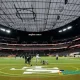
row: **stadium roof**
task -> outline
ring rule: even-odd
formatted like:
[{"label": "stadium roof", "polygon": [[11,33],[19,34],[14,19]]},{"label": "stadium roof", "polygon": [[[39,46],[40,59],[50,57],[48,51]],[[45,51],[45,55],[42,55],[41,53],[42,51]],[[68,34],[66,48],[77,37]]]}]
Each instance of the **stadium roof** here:
[{"label": "stadium roof", "polygon": [[33,32],[39,32],[46,31],[58,28],[63,26],[67,24],[80,17],[80,0],[0,0],[0,24],[11,28],[24,31]]}]

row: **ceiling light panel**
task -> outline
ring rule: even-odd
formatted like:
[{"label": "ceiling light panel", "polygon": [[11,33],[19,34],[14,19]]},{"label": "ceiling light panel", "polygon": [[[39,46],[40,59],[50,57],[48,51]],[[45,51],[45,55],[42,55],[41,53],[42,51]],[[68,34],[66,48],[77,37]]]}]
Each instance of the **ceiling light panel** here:
[{"label": "ceiling light panel", "polygon": [[[0,24],[5,25],[9,27],[11,27],[15,29],[19,29],[20,27],[20,30],[25,31],[23,30],[30,31],[32,30],[33,33],[33,31],[36,32],[41,32],[41,30],[43,31],[47,30],[54,29],[58,28],[67,24],[78,18],[80,15],[80,0],[68,0],[68,2],[65,6],[64,0],[1,0],[0,3],[1,4],[0,7],[0,19],[3,19],[0,22]],[[59,20],[58,18],[57,20],[57,16],[60,16]],[[24,29],[25,28],[27,29]],[[42,28],[44,29],[41,29]]]}]

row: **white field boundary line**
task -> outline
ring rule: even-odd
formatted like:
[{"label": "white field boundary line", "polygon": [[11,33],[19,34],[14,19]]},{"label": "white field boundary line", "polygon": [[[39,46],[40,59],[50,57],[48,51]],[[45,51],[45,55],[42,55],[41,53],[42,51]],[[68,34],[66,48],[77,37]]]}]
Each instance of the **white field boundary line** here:
[{"label": "white field boundary line", "polygon": [[[28,75],[26,76],[18,75],[20,76],[16,75],[18,76],[5,75],[0,75],[1,76],[2,76],[6,77],[4,76],[9,77],[14,77],[19,78],[17,77],[24,78],[25,77],[29,79],[30,78],[34,78],[39,77],[37,78],[41,77],[39,78],[45,78],[43,79],[47,78],[51,77],[49,78],[53,77],[51,78],[57,77],[61,77],[62,76],[62,77],[67,76],[73,75],[72,76],[76,74],[71,74],[63,75],[58,75],[54,74],[52,75],[47,75],[47,77],[44,75],[38,76],[30,75],[32,76]],[[55,76],[53,76],[53,75],[54,75]]]},{"label": "white field boundary line", "polygon": [[80,63],[80,60],[68,59],[74,61],[79,61]]},{"label": "white field boundary line", "polygon": [[[23,74],[23,76],[20,74],[21,75],[17,74],[16,75],[18,76],[16,76],[12,74],[7,73],[9,74],[7,75],[0,75],[1,76],[6,76],[15,77],[28,77],[29,79],[30,75],[24,76]],[[64,76],[75,75],[75,74],[62,75],[54,74],[52,75],[47,76],[49,75],[46,76],[48,77],[57,77]],[[44,76],[46,75],[43,75],[39,76],[39,77],[46,77]],[[38,77],[33,75],[30,76],[34,77]],[[4,73],[6,74],[5,71]],[[1,71],[0,70],[0,72],[1,72]],[[54,75],[55,76],[53,76],[53,75]]]},{"label": "white field boundary line", "polygon": [[[2,69],[9,68],[7,67],[0,69],[0,73],[3,73],[3,74],[8,74],[8,75],[2,75],[0,74],[0,76],[10,76],[10,77],[29,77],[30,75],[25,76],[21,74],[16,74],[15,76],[14,74],[6,73],[1,71]],[[49,75],[49,76],[47,75],[47,77],[60,77],[60,76],[69,76],[69,75],[75,75],[75,74],[68,74],[68,75],[57,75],[57,74]],[[45,77],[45,75],[42,75],[38,77],[41,77],[42,76],[42,77]],[[36,77],[37,76],[31,75],[32,77]],[[78,70],[78,68],[77,67],[73,67],[76,68],[76,70]],[[54,75],[54,76],[53,76]]]},{"label": "white field boundary line", "polygon": [[6,74],[15,75],[22,75],[20,74],[14,74],[6,73],[1,71],[2,70],[6,68],[10,68],[9,67],[5,67],[1,69],[0,69],[0,73]]},{"label": "white field boundary line", "polygon": [[1,65],[16,65],[27,66],[27,64],[0,64]]},{"label": "white field boundary line", "polygon": [[49,63],[52,64],[80,64],[80,63]]},{"label": "white field boundary line", "polygon": [[76,71],[79,71],[79,68],[74,66],[72,67],[76,69]]},{"label": "white field boundary line", "polygon": [[[1,65],[16,65],[27,66],[27,64],[0,64]],[[48,63],[51,64],[80,64],[80,63]],[[33,65],[35,65],[34,63]],[[41,65],[42,65],[42,64],[41,63]]]},{"label": "white field boundary line", "polygon": [[[35,76],[30,74],[26,75],[28,76],[20,74],[12,74],[4,72],[1,71],[3,69],[8,68],[10,67],[6,67],[1,69],[0,69],[0,73],[7,74],[8,75],[2,75],[0,74],[0,76],[4,76],[17,77],[25,77],[25,76],[27,77],[31,75],[31,76],[36,77],[36,74]],[[56,77],[58,76],[55,76],[59,74],[53,74],[54,76],[52,77]],[[50,77],[52,76],[47,76]],[[42,74],[41,76],[43,76]],[[45,75],[44,74],[44,76],[45,76]]]}]

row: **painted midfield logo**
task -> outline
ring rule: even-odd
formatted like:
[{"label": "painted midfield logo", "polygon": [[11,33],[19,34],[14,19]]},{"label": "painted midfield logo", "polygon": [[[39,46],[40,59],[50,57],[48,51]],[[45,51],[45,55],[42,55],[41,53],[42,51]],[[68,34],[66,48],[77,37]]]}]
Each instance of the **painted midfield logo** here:
[{"label": "painted midfield logo", "polygon": [[62,71],[58,70],[60,69],[56,67],[52,68],[45,68],[42,66],[34,66],[32,67],[23,67],[22,69],[18,69],[12,68],[9,70],[24,70],[23,74],[34,74],[35,73],[40,74],[44,74],[47,73],[45,74],[52,73],[60,73]]}]

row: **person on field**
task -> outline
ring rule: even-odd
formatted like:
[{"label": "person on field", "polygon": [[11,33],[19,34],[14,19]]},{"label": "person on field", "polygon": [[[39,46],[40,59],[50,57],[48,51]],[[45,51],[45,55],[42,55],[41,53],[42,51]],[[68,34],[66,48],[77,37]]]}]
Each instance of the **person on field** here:
[{"label": "person on field", "polygon": [[48,65],[48,61],[47,60],[43,60],[42,63],[44,65]]},{"label": "person on field", "polygon": [[36,63],[37,65],[39,58],[40,60],[39,54],[36,54]]},{"label": "person on field", "polygon": [[27,58],[28,58],[26,54],[25,53],[24,60],[25,58],[25,63],[27,63]]},{"label": "person on field", "polygon": [[31,56],[30,54],[27,58],[27,63],[30,65],[32,57]]},{"label": "person on field", "polygon": [[58,54],[56,54],[56,60],[58,60]]}]

